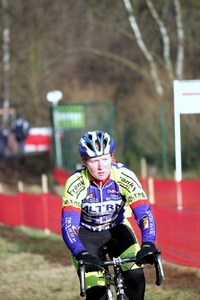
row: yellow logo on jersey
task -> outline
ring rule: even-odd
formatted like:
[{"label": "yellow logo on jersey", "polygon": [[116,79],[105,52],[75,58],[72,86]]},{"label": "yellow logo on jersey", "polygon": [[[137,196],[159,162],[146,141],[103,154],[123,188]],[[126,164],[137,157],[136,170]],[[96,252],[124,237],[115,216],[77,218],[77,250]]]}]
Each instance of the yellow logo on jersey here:
[{"label": "yellow logo on jersey", "polygon": [[93,198],[93,193],[91,193],[87,195],[86,199],[90,199]]},{"label": "yellow logo on jersey", "polygon": [[146,215],[143,219],[143,229],[145,229],[149,228],[149,221],[147,216]]}]

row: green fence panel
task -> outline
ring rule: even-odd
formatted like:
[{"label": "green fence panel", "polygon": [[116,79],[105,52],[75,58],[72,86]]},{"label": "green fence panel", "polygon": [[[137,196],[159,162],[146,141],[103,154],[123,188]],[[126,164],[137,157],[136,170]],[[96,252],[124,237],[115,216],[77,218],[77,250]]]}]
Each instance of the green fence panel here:
[{"label": "green fence panel", "polygon": [[60,105],[51,107],[52,129],[53,146],[54,162],[55,167],[69,171],[74,171],[79,165],[80,167],[81,161],[77,149],[77,145],[79,140],[82,135],[88,131],[99,130],[105,131],[112,135],[113,129],[113,108],[109,102],[94,102],[96,103],[72,104]]}]

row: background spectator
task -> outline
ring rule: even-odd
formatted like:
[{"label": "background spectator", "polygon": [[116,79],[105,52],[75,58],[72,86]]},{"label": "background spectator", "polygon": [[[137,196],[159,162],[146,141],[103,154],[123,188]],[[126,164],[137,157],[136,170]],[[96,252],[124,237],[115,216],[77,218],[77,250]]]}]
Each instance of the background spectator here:
[{"label": "background spectator", "polygon": [[29,131],[29,125],[28,121],[22,118],[18,115],[16,119],[11,125],[11,131],[15,137],[18,143],[19,147],[19,152],[21,152],[21,154],[24,150],[24,142],[28,135]]}]

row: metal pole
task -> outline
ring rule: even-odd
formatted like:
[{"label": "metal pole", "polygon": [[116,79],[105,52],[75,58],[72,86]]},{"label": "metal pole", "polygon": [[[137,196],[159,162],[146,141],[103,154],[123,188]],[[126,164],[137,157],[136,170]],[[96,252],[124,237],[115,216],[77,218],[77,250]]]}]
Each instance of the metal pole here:
[{"label": "metal pole", "polygon": [[166,178],[168,177],[168,173],[167,158],[166,141],[165,123],[165,115],[166,107],[164,106],[162,106],[161,113],[161,137],[162,151],[162,155],[163,171],[164,177]]}]

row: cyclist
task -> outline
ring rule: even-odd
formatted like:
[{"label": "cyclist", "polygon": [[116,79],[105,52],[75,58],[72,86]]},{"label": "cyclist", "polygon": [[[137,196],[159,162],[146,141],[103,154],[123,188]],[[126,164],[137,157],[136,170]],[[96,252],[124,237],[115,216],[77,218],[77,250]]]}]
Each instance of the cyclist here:
[{"label": "cyclist", "polygon": [[[130,300],[143,300],[145,291],[145,278],[142,265],[144,255],[147,262],[152,264],[151,257],[147,255],[150,251],[155,252],[156,227],[153,214],[145,193],[135,174],[121,163],[116,162],[114,156],[115,144],[113,139],[109,134],[102,131],[97,130],[88,132],[82,136],[78,144],[78,150],[82,160],[83,166],[75,171],[68,179],[65,186],[63,198],[62,215],[62,233],[63,239],[71,253],[73,263],[77,269],[78,261],[83,260],[87,263],[86,266],[86,300],[106,300],[106,287],[102,272],[100,272],[100,266],[101,254],[100,249],[103,245],[112,241],[113,245],[109,252],[109,257],[125,257],[131,255],[137,255],[140,264],[132,266],[131,264],[125,265],[123,272],[125,283],[125,293]],[[141,230],[142,241],[141,242],[141,249],[130,223],[126,220],[126,212],[127,206],[131,208],[133,217]]]}]

